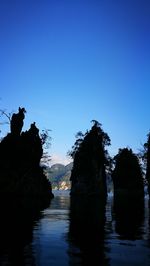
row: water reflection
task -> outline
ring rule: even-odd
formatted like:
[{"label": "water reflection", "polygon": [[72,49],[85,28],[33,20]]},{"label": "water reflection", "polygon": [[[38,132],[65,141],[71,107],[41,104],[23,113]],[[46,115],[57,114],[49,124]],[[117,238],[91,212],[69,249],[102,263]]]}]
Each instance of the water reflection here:
[{"label": "water reflection", "polygon": [[32,199],[29,205],[28,202],[20,199],[9,199],[7,202],[1,199],[0,208],[1,217],[0,222],[0,265],[12,265],[16,266],[27,265],[36,265],[33,254],[32,245],[33,233],[33,229],[38,221],[41,217],[41,213],[39,207],[39,202],[34,203]]},{"label": "water reflection", "polygon": [[105,249],[105,242],[104,240],[105,236],[105,232],[104,227],[106,218],[105,215],[105,204],[99,198],[91,196],[91,198],[87,197],[79,196],[71,198],[70,213],[69,241],[69,245],[70,265],[85,265],[93,265],[93,261],[95,265],[109,265],[109,261],[106,256]]},{"label": "water reflection", "polygon": [[42,219],[40,219],[34,231],[33,244],[35,261],[37,266],[48,266],[52,265],[57,266],[69,266],[68,249],[68,243],[66,237],[68,230],[69,223],[68,219],[69,207],[70,199],[68,191],[54,191],[54,199],[52,199],[50,207],[44,210],[43,215],[44,215]]},{"label": "water reflection", "polygon": [[92,198],[90,200],[82,199],[72,200],[70,205],[70,196],[68,192],[57,192],[49,207],[41,212],[32,206],[28,206],[19,201],[10,203],[0,206],[1,215],[0,224],[0,265],[29,266],[47,266],[51,265],[56,266],[99,265],[113,266],[120,265],[128,266],[129,265],[150,265],[150,258],[149,254],[150,242],[150,224],[148,201],[146,199],[145,212],[145,216],[142,202],[131,202],[125,206],[122,201],[114,202],[112,197],[109,197],[106,206],[99,200]]},{"label": "water reflection", "polygon": [[142,239],[143,232],[144,216],[144,199],[142,198],[134,198],[133,196],[127,197],[119,196],[114,197],[113,213],[115,221],[115,228],[117,234],[118,232],[120,240],[121,239],[125,239],[132,240]]}]

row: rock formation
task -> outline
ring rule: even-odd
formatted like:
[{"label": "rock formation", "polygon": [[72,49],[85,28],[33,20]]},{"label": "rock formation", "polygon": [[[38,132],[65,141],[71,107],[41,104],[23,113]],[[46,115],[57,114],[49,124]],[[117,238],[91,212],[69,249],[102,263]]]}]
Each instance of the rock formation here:
[{"label": "rock formation", "polygon": [[10,124],[11,132],[7,134],[7,136],[3,138],[0,144],[0,196],[4,195],[11,196],[34,197],[38,197],[42,199],[40,200],[48,199],[53,197],[51,186],[51,183],[47,179],[44,173],[44,169],[40,166],[40,160],[43,154],[42,141],[39,135],[39,129],[36,127],[35,122],[31,125],[29,130],[22,132],[23,122],[25,115],[25,109],[19,107],[18,113],[12,115],[11,123]]},{"label": "rock formation", "polygon": [[141,195],[143,198],[144,192],[144,188],[142,172],[140,164],[138,158],[132,151],[132,149],[125,148],[121,149],[120,149],[118,154],[114,157],[115,163],[115,167],[112,174],[112,177],[114,185],[114,193],[119,192],[129,195],[129,194],[134,196]]},{"label": "rock formation", "polygon": [[76,141],[71,154],[74,160],[73,165],[71,176],[71,195],[78,194],[91,195],[95,194],[99,194],[106,199],[107,192],[106,185],[106,172],[107,156],[107,152],[105,149],[105,145],[110,145],[110,140],[107,134],[102,131],[101,126],[98,122],[94,120],[94,123],[90,131],[88,131],[84,136],[81,132],[77,135],[81,137]]},{"label": "rock formation", "polygon": [[150,134],[149,132],[147,141],[144,145],[145,151],[144,158],[146,161],[146,179],[148,184],[148,188],[149,198],[150,196]]}]

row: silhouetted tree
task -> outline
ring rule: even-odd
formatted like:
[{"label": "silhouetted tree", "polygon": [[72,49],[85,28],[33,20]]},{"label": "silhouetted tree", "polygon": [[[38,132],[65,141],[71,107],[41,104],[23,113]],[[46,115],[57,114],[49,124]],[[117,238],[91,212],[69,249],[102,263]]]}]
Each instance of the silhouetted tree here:
[{"label": "silhouetted tree", "polygon": [[146,168],[146,178],[148,185],[148,191],[150,196],[150,132],[147,136],[147,141],[144,145],[143,156],[142,158]]},{"label": "silhouetted tree", "polygon": [[41,164],[45,166],[43,167],[47,168],[49,165],[49,161],[50,163],[51,158],[49,154],[48,150],[51,144],[50,142],[51,140],[51,136],[50,138],[49,132],[52,130],[48,129],[44,129],[40,135],[41,141],[42,141],[43,153],[41,160]]},{"label": "silhouetted tree", "polygon": [[[11,113],[6,113],[8,112],[4,109],[0,109],[0,118],[1,118],[0,122],[0,126],[7,125],[5,124],[10,124],[11,118]],[[0,134],[2,132],[1,128],[0,130]],[[2,136],[0,139],[1,140],[2,140]],[[3,119],[6,118],[6,120]]]},{"label": "silhouetted tree", "polygon": [[0,123],[1,124],[9,124],[11,120],[11,113],[7,113],[6,110],[4,110],[0,109],[0,117],[1,117],[5,116],[7,119],[7,121]]},{"label": "silhouetted tree", "polygon": [[115,163],[115,167],[113,171],[112,175],[114,186],[114,190],[119,189],[125,189],[133,191],[140,190],[143,194],[143,180],[141,167],[138,159],[137,155],[133,153],[132,149],[124,148],[123,149],[119,149],[119,150],[118,154],[114,157]]},{"label": "silhouetted tree", "polygon": [[88,131],[84,134],[81,132],[78,133],[77,136],[78,137],[74,145],[70,154],[74,160],[72,172],[71,176],[72,186],[71,190],[73,194],[74,193],[98,193],[104,194],[106,197],[106,166],[108,162],[108,153],[105,149],[105,146],[110,145],[110,139],[108,135],[102,130],[101,125],[97,120],[92,120],[93,125],[90,131]]}]

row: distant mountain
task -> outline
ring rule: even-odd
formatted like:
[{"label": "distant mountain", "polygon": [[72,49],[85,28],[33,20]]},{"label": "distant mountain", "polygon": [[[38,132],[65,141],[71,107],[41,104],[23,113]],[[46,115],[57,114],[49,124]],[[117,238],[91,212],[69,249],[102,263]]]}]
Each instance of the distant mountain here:
[{"label": "distant mountain", "polygon": [[[70,180],[71,172],[73,165],[73,163],[69,163],[69,164],[65,166],[65,165],[57,163],[53,165],[47,169],[47,176],[51,183],[53,189],[58,189],[63,190],[70,189],[71,185]],[[112,181],[111,176],[108,175],[107,178],[107,188],[108,192],[112,191],[113,189],[113,185]]]},{"label": "distant mountain", "polygon": [[51,181],[52,187],[54,189],[70,189],[70,180],[71,172],[73,164],[74,163],[69,163],[68,165],[58,164],[58,163],[51,166],[51,167],[47,169],[47,176],[50,181]]}]

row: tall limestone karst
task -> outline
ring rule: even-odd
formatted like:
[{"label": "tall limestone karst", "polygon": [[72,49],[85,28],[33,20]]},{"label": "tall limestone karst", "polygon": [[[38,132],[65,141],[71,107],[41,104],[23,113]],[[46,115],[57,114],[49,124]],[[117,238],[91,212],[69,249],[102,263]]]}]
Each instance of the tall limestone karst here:
[{"label": "tall limestone karst", "polygon": [[93,119],[93,125],[90,130],[83,135],[81,131],[77,135],[77,139],[70,154],[74,160],[73,165],[71,176],[71,194],[74,195],[85,194],[83,195],[101,194],[105,199],[107,194],[106,181],[106,166],[108,162],[108,154],[106,149],[105,151],[105,146],[110,144],[110,139],[108,135],[102,129],[100,123]]},{"label": "tall limestone karst", "polygon": [[112,177],[114,186],[113,209],[113,213],[115,221],[116,231],[120,236],[121,238],[130,239],[134,240],[136,235],[140,233],[139,227],[143,224],[144,214],[144,185],[142,172],[140,163],[137,155],[133,153],[132,149],[124,148],[119,150],[118,154],[114,158],[115,167],[112,173]]},{"label": "tall limestone karst", "polygon": [[19,107],[18,113],[12,115],[10,123],[10,128],[11,132],[4,137],[0,143],[0,196],[4,195],[28,197],[28,196],[41,198],[41,200],[45,198],[52,198],[53,196],[51,187],[51,183],[46,178],[43,167],[41,167],[40,162],[43,153],[42,140],[39,134],[39,129],[36,127],[35,122],[31,124],[30,129],[22,133],[23,122],[25,115],[25,109]]},{"label": "tall limestone karst", "polygon": [[114,157],[115,163],[115,167],[112,174],[112,177],[114,185],[114,192],[119,191],[127,191],[127,193],[137,194],[138,193],[142,195],[143,195],[144,191],[143,180],[141,167],[137,156],[133,153],[132,149],[124,148],[119,150],[118,154]]},{"label": "tall limestone karst", "polygon": [[144,154],[143,156],[144,162],[146,165],[146,178],[148,185],[148,192],[150,197],[150,132],[147,136],[147,141],[144,145]]}]

